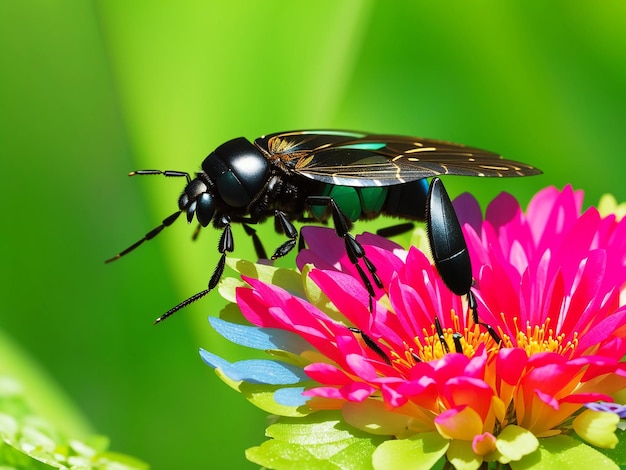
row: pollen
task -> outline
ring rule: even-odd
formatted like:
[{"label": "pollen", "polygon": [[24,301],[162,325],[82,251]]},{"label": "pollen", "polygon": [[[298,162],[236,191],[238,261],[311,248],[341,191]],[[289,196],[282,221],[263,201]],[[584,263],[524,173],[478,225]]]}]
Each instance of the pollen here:
[{"label": "pollen", "polygon": [[578,345],[578,333],[574,332],[570,340],[565,341],[565,334],[555,334],[554,330],[550,327],[550,318],[547,318],[545,322],[541,325],[532,325],[528,321],[523,329],[519,324],[518,318],[513,318],[513,323],[515,326],[515,339],[514,343],[508,336],[503,342],[503,347],[517,347],[525,349],[529,356],[543,352],[554,352],[564,356],[571,356]]},{"label": "pollen", "polygon": [[[452,326],[442,327],[437,318],[430,326],[422,328],[422,335],[414,337],[412,341],[404,341],[404,351],[390,351],[391,362],[399,369],[406,371],[420,362],[426,362],[440,359],[447,354],[460,353],[470,358],[474,356],[480,345],[484,344],[489,355],[496,355],[501,348],[511,348],[516,347],[524,349],[529,357],[534,354],[545,352],[554,352],[567,357],[571,356],[578,346],[578,334],[574,333],[572,339],[565,341],[565,334],[555,334],[553,329],[549,327],[550,323],[549,317],[542,325],[531,325],[528,321],[524,328],[520,327],[518,319],[513,317],[514,333],[511,337],[499,326],[493,328],[502,340],[498,344],[482,324],[472,324],[462,327],[458,315],[452,311],[451,320]],[[501,314],[504,326],[511,321],[505,321],[505,315]]]},{"label": "pollen", "polygon": [[479,325],[475,324],[461,328],[458,315],[452,312],[452,322],[453,326],[444,328],[439,325],[437,320],[427,328],[422,328],[422,336],[417,336],[413,339],[414,345],[405,344],[406,350],[402,358],[397,360],[402,361],[404,365],[440,359],[448,353],[460,353],[472,358],[480,344],[485,344],[489,352],[497,351],[499,346],[487,331]]}]

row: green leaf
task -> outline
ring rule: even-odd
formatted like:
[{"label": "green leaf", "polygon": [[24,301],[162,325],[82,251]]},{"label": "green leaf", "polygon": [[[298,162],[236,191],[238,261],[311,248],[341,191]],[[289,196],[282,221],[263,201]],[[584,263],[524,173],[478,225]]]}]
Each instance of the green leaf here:
[{"label": "green leaf", "polygon": [[382,401],[374,400],[366,400],[360,403],[354,402],[345,403],[342,409],[343,417],[350,425],[369,433],[379,435],[396,436],[405,432],[411,418],[406,415],[391,412],[386,409]]},{"label": "green leaf", "polygon": [[626,466],[626,432],[619,429],[617,429],[615,433],[618,439],[618,442],[615,448],[611,449],[598,449],[599,453],[600,452],[612,460],[617,464],[621,466]]},{"label": "green leaf", "polygon": [[311,278],[309,274],[313,269],[317,269],[311,264],[306,264],[303,268],[302,272],[305,295],[308,301],[327,315],[334,320],[342,324],[346,322],[345,317],[337,309],[315,282]]},{"label": "green leaf", "polygon": [[251,461],[269,468],[282,469],[356,469],[372,469],[372,455],[376,448],[384,439],[378,436],[373,436],[350,427],[340,420],[340,413],[336,411],[322,411],[300,419],[281,418],[267,429],[267,435],[274,438],[258,446],[246,450],[246,456]]},{"label": "green leaf", "polygon": [[[264,264],[254,263],[241,259],[231,258],[227,258],[226,264],[237,272],[248,277],[255,278],[265,283],[278,286],[286,290],[295,296],[304,297],[301,274],[296,269],[288,269]],[[225,296],[229,301],[234,302],[234,298],[232,299]],[[225,295],[220,288],[220,294]]]},{"label": "green leaf", "polygon": [[[86,435],[92,432],[91,426],[81,412],[69,399],[48,373],[29,357],[26,351],[22,350],[11,338],[0,331],[0,391],[1,409],[5,409],[12,397],[17,397],[17,401],[10,406],[23,406],[30,412],[31,408],[37,415],[42,416],[50,422],[58,423],[60,430],[69,434],[80,435]],[[25,402],[29,404],[27,408]],[[20,405],[16,405],[19,401]]]},{"label": "green leaf", "polygon": [[226,300],[232,304],[236,302],[236,288],[247,286],[247,284],[242,280],[238,278],[230,277],[225,277],[219,282],[218,287],[218,291],[221,296]]},{"label": "green leaf", "polygon": [[267,428],[266,432],[266,436],[292,443],[306,445],[328,443],[350,438],[355,435],[362,436],[368,436],[368,434],[357,430],[343,422],[340,411],[332,410],[334,411],[320,411],[300,419],[282,419]]},{"label": "green leaf", "polygon": [[483,461],[483,458],[479,456],[473,451],[472,442],[456,439],[451,441],[446,454],[448,460],[456,470],[475,470],[479,468]]},{"label": "green leaf", "polygon": [[450,442],[435,432],[417,434],[406,439],[390,440],[383,442],[375,451],[373,457],[374,469],[382,469],[423,470],[432,468],[443,457],[447,450]]},{"label": "green leaf", "polygon": [[[305,407],[292,407],[277,403],[274,399],[274,393],[279,389],[285,388],[284,385],[255,384],[239,381],[234,381],[222,373],[220,369],[215,369],[215,372],[221,380],[235,390],[241,393],[244,397],[258,408],[271,414],[290,417],[301,417],[310,414],[311,410]],[[305,385],[301,383],[299,387]]]},{"label": "green leaf", "polygon": [[311,361],[305,358],[300,355],[292,353],[288,351],[281,350],[275,349],[265,351],[267,354],[281,361],[303,368],[311,363]]},{"label": "green leaf", "polygon": [[510,465],[513,470],[523,470],[532,468],[534,470],[551,470],[557,468],[601,468],[604,470],[619,470],[619,466],[607,456],[588,445],[570,437],[563,435],[552,437],[539,439],[540,444],[538,449],[532,453],[515,462],[511,462]]},{"label": "green leaf", "polygon": [[593,410],[587,409],[575,418],[573,422],[573,427],[577,435],[589,443],[595,446],[606,449],[614,448],[618,444],[618,439],[615,433],[620,419],[618,415],[614,413]]},{"label": "green leaf", "polygon": [[109,439],[103,436],[93,436],[84,440],[67,439],[62,432],[45,420],[33,413],[23,396],[19,384],[14,380],[5,377],[0,380],[0,468],[23,469],[72,468],[85,470],[95,468],[103,470],[110,469],[122,470],[127,469],[148,469],[147,464],[132,457],[108,451]]},{"label": "green leaf", "polygon": [[498,436],[496,442],[496,448],[500,454],[506,458],[506,462],[499,460],[504,463],[511,461],[518,461],[524,456],[530,454],[536,450],[540,442],[533,433],[521,427],[513,425],[508,425]]}]

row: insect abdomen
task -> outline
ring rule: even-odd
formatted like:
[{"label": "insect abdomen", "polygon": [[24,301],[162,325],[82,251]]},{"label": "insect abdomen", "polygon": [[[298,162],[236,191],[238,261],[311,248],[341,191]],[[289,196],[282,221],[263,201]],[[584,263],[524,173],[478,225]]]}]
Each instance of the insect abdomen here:
[{"label": "insect abdomen", "polygon": [[384,205],[381,212],[386,215],[412,220],[425,221],[425,210],[427,197],[429,188],[429,184],[426,178],[414,181],[389,187],[389,191]]},{"label": "insect abdomen", "polygon": [[[326,184],[320,196],[328,196],[332,198],[346,217],[351,221],[355,221],[361,218],[373,218],[379,215],[387,196],[389,187],[370,187],[360,188],[345,186]],[[312,206],[311,211],[315,217],[322,220],[326,218],[326,207],[322,206]]]},{"label": "insect abdomen", "polygon": [[[359,219],[372,219],[384,214],[414,220],[424,220],[424,210],[428,188],[428,183],[425,179],[412,182],[391,186],[354,187],[327,184],[320,195],[332,197],[346,217],[353,222]],[[320,206],[312,206],[312,214],[319,219],[324,219],[326,215],[326,207]]]}]

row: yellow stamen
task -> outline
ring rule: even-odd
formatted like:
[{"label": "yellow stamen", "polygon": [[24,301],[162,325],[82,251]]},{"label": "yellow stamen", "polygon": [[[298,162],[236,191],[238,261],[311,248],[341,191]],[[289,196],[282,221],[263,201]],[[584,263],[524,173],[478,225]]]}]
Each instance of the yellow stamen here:
[{"label": "yellow stamen", "polygon": [[[485,344],[488,354],[496,354],[501,347],[519,347],[525,349],[529,356],[542,352],[555,352],[561,355],[568,356],[572,354],[578,345],[578,334],[574,333],[572,340],[564,342],[565,334],[555,335],[554,331],[549,327],[550,318],[542,325],[531,325],[528,321],[524,330],[518,326],[518,318],[513,319],[515,327],[515,338],[513,339],[503,331],[501,327],[496,327],[496,332],[502,340],[501,344],[496,343],[492,337],[483,326],[475,324],[461,329],[458,315],[452,312],[452,319],[453,327],[442,328],[443,336],[447,349],[443,345],[434,323],[430,327],[430,331],[424,327],[422,331],[422,337],[414,337],[414,344],[404,343],[405,350],[399,353],[391,352],[391,362],[403,368],[411,368],[418,362],[426,362],[442,358],[446,354],[451,353],[460,352],[468,357],[473,357],[479,346]],[[503,324],[506,317],[501,313]]]},{"label": "yellow stamen", "polygon": [[553,329],[549,328],[550,318],[547,318],[543,325],[532,325],[527,321],[524,329],[520,328],[517,316],[513,320],[516,332],[514,345],[509,336],[503,343],[503,347],[517,347],[524,348],[529,356],[542,352],[554,352],[564,356],[568,356],[572,354],[578,345],[578,333],[574,331],[573,339],[564,343],[565,334],[556,335]]},{"label": "yellow stamen", "polygon": [[[447,349],[443,346],[435,325],[431,324],[429,332],[425,327],[422,331],[423,335],[423,339],[419,337],[414,338],[415,346],[406,345],[408,350],[405,354],[407,361],[415,363],[415,356],[421,361],[427,361],[439,359],[449,352],[457,352],[457,347],[460,346],[460,352],[468,357],[472,357],[480,344],[485,343],[489,352],[497,351],[498,345],[484,328],[483,329],[478,325],[474,325],[466,327],[461,330],[459,317],[452,311],[452,319],[453,327],[449,328],[442,328],[443,334],[443,338],[448,347]],[[501,337],[504,334],[499,330]],[[455,343],[455,335],[457,335],[457,339]]]}]

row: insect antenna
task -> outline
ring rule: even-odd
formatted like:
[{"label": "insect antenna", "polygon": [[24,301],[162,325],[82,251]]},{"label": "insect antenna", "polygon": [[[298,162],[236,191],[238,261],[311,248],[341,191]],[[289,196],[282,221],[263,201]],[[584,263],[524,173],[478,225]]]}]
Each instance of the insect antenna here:
[{"label": "insect antenna", "polygon": [[109,263],[114,261],[131,252],[144,243],[144,242],[153,238],[157,235],[166,227],[170,226],[180,215],[182,211],[179,210],[169,216],[163,220],[161,224],[149,232],[142,238],[130,246],[113,257],[106,260],[105,263]]},{"label": "insect antenna", "polygon": [[[179,210],[163,220],[159,226],[149,232],[141,239],[113,257],[105,261],[105,263],[109,263],[118,259],[132,251],[138,247],[144,242],[153,238],[161,232],[166,227],[172,224],[180,215],[181,211]],[[146,169],[148,170],[138,170],[130,172],[127,176],[162,175],[166,177],[182,177],[186,178],[188,185],[191,181],[189,173],[183,171],[169,170],[162,171],[164,170]]]}]

